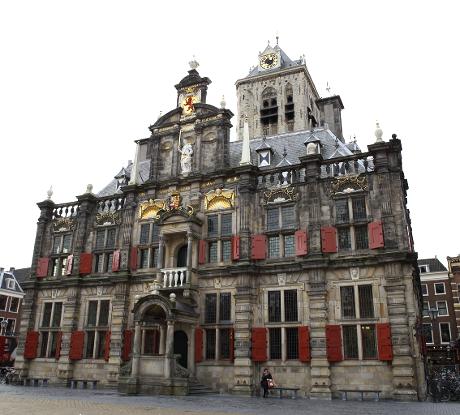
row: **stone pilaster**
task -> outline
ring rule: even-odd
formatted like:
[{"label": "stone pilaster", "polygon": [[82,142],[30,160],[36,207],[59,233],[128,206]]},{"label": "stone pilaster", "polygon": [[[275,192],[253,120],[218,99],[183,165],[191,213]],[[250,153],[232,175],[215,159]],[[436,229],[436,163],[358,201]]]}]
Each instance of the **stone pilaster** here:
[{"label": "stone pilaster", "polygon": [[133,224],[137,205],[137,200],[135,192],[136,186],[131,186],[129,185],[122,188],[125,195],[125,202],[122,214],[120,246],[120,271],[128,271],[129,259],[129,253],[131,244]]}]

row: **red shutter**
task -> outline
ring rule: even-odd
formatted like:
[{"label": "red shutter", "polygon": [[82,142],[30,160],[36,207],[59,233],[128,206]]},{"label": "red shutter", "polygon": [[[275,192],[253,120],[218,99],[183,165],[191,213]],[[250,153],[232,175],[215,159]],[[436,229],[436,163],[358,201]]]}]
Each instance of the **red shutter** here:
[{"label": "red shutter", "polygon": [[300,230],[299,230],[295,232],[295,252],[296,256],[302,256],[307,254],[308,252],[307,234],[306,231]]},{"label": "red shutter", "polygon": [[113,254],[112,265],[112,272],[116,272],[119,271],[120,267],[120,250],[115,250]]},{"label": "red shutter", "polygon": [[137,246],[133,246],[131,249],[130,256],[130,270],[132,271],[136,271],[137,269],[138,251]]},{"label": "red shutter", "polygon": [[254,362],[263,362],[267,360],[267,328],[252,328],[251,341],[251,357]]},{"label": "red shutter", "polygon": [[85,332],[83,331],[74,331],[71,335],[70,345],[69,358],[71,360],[81,360],[83,357],[83,352]]},{"label": "red shutter", "polygon": [[384,361],[393,361],[393,354],[391,334],[391,328],[389,323],[382,323],[377,325],[377,330],[378,350],[379,360]]},{"label": "red shutter", "polygon": [[310,342],[310,338],[309,327],[305,326],[300,326],[302,327],[298,327],[298,336],[299,360],[302,362],[309,362],[311,359]]},{"label": "red shutter", "polygon": [[37,331],[29,331],[26,336],[25,346],[24,351],[24,358],[29,359],[33,359],[37,357],[37,350],[39,339],[39,332]]},{"label": "red shutter", "polygon": [[333,253],[337,252],[337,231],[335,227],[322,227],[321,230],[321,234],[322,252],[325,253]]},{"label": "red shutter", "polygon": [[86,275],[91,273],[92,269],[92,254],[90,253],[81,253],[80,256],[80,263],[79,274],[82,275]]},{"label": "red shutter", "polygon": [[197,363],[202,361],[203,355],[203,329],[202,329],[198,327],[196,328],[195,329],[195,362]]},{"label": "red shutter", "polygon": [[5,360],[9,360],[9,357],[4,358],[4,355],[8,352],[5,352],[6,341],[6,337],[4,336],[0,336],[0,363],[4,361]]},{"label": "red shutter", "polygon": [[69,255],[67,258],[66,266],[65,271],[65,275],[70,275],[72,274],[73,260],[73,255]]},{"label": "red shutter", "polygon": [[105,336],[104,349],[104,357],[105,361],[107,361],[109,360],[110,352],[111,331],[107,331]]},{"label": "red shutter", "polygon": [[199,243],[199,256],[198,260],[199,264],[204,264],[206,261],[206,252],[207,244],[205,240],[200,240]]},{"label": "red shutter", "polygon": [[229,351],[229,357],[230,361],[234,361],[234,328],[230,328]]},{"label": "red shutter", "polygon": [[129,361],[132,348],[132,343],[133,331],[131,330],[124,330],[123,341],[122,356],[121,356],[123,361]]},{"label": "red shutter", "polygon": [[342,350],[341,329],[341,325],[326,325],[326,340],[327,354],[327,358],[329,362],[338,362],[343,360]]},{"label": "red shutter", "polygon": [[251,259],[258,260],[265,259],[266,257],[266,235],[261,234],[259,235],[253,235],[251,238]]},{"label": "red shutter", "polygon": [[45,258],[40,258],[38,259],[37,268],[36,274],[37,278],[41,278],[46,277],[48,273],[49,259],[48,257],[43,257]]},{"label": "red shutter", "polygon": [[58,332],[57,334],[56,345],[55,359],[58,360],[59,360],[61,351],[62,337],[63,333],[62,332]]},{"label": "red shutter", "polygon": [[233,236],[232,239],[232,260],[235,261],[239,260],[240,258],[240,237],[238,236]]},{"label": "red shutter", "polygon": [[384,247],[383,227],[381,221],[375,221],[368,224],[369,246],[370,249],[375,249]]}]

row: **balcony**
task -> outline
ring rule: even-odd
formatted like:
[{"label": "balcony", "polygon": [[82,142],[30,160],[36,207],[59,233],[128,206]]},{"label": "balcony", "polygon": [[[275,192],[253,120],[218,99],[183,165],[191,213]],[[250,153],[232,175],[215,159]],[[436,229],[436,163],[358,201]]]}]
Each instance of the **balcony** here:
[{"label": "balcony", "polygon": [[162,288],[168,288],[172,289],[177,288],[188,288],[190,283],[189,279],[188,268],[186,267],[181,267],[179,268],[161,268],[161,274],[163,283]]}]

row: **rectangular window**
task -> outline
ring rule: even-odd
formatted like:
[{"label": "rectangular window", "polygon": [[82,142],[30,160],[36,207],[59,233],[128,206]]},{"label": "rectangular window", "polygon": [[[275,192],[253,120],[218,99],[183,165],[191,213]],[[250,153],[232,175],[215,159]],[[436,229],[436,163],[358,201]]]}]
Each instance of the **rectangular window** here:
[{"label": "rectangular window", "polygon": [[95,359],[100,359],[104,358],[105,344],[105,340],[107,332],[105,331],[97,331],[97,337]]},{"label": "rectangular window", "polygon": [[87,331],[86,334],[86,341],[87,341],[85,357],[88,358],[93,358],[94,347],[95,337],[95,331]]},{"label": "rectangular window", "polygon": [[349,318],[353,319],[356,318],[355,305],[354,290],[354,286],[346,286],[340,288],[341,298],[341,302],[342,318]]},{"label": "rectangular window", "polygon": [[357,326],[353,325],[353,326],[342,326],[343,332],[344,358],[347,359],[358,359],[358,349],[357,330]]},{"label": "rectangular window", "polygon": [[367,225],[363,225],[365,226],[355,226],[354,229],[355,233],[355,237],[356,249],[368,249],[369,245],[368,244],[368,230]]},{"label": "rectangular window", "polygon": [[298,313],[297,294],[297,290],[284,290],[284,299],[285,321],[288,322],[293,322],[298,321]]},{"label": "rectangular window", "polygon": [[339,249],[342,250],[349,250],[351,249],[351,245],[350,228],[338,228],[338,235]]},{"label": "rectangular window", "polygon": [[298,359],[299,355],[298,354],[298,330],[297,326],[292,328],[286,328],[286,342],[287,346],[286,353],[286,358],[289,359]]},{"label": "rectangular window", "polygon": [[208,216],[208,221],[207,219],[208,225],[208,236],[211,237],[217,237],[218,235],[218,216],[216,215],[211,215],[213,216]]},{"label": "rectangular window", "polygon": [[352,198],[352,204],[353,218],[355,221],[358,220],[365,220],[367,219],[366,208],[365,199],[364,197],[360,197],[358,198]]},{"label": "rectangular window", "polygon": [[51,327],[56,328],[61,326],[62,313],[63,303],[61,302],[55,302],[51,304],[54,304],[52,316]]},{"label": "rectangular window", "polygon": [[440,323],[439,327],[440,329],[440,337],[441,343],[450,343],[451,340],[450,325],[449,323]]},{"label": "rectangular window", "polygon": [[281,328],[270,328],[269,331],[269,340],[270,358],[271,360],[280,359],[282,358],[281,349]]},{"label": "rectangular window", "polygon": [[217,249],[218,243],[216,242],[209,242],[208,245],[209,252],[208,253],[208,257],[209,263],[213,263],[217,262]]},{"label": "rectangular window", "polygon": [[425,301],[423,303],[423,310],[422,314],[424,317],[428,317],[429,315],[429,302]]},{"label": "rectangular window", "polygon": [[279,238],[278,236],[268,237],[268,254],[269,258],[278,258],[279,256]]},{"label": "rectangular window", "polygon": [[158,225],[154,223],[152,226],[152,237],[151,242],[154,243],[158,243],[159,241],[159,229]]},{"label": "rectangular window", "polygon": [[52,302],[48,302],[44,303],[44,308],[42,322],[42,327],[50,327],[51,320],[51,316],[53,304]]},{"label": "rectangular window", "polygon": [[231,293],[221,293],[220,295],[220,299],[219,320],[221,321],[230,321],[231,319]]},{"label": "rectangular window", "polygon": [[8,297],[4,295],[0,295],[0,310],[5,311],[7,306],[7,301]]},{"label": "rectangular window", "polygon": [[435,283],[435,294],[446,294],[445,287],[444,283]]},{"label": "rectangular window", "polygon": [[280,322],[281,320],[281,292],[279,291],[269,291],[268,294],[268,318],[269,322]]},{"label": "rectangular window", "polygon": [[141,225],[140,234],[140,244],[148,244],[149,242],[150,224],[143,224]]},{"label": "rectangular window", "polygon": [[[92,329],[86,331],[86,347],[85,358],[91,358],[100,359],[104,357],[105,345],[105,339],[107,334],[107,330],[106,328],[109,324],[110,304],[110,300],[90,300],[88,303],[87,327]],[[98,328],[102,328],[102,330],[97,330]]]},{"label": "rectangular window", "polygon": [[445,301],[437,301],[437,305],[438,313],[439,316],[446,316],[448,315],[447,302]]},{"label": "rectangular window", "polygon": [[230,357],[230,335],[231,329],[227,328],[223,328],[225,329],[220,329],[219,334],[219,345],[220,359],[229,359]]},{"label": "rectangular window", "polygon": [[374,309],[372,289],[372,285],[358,285],[359,304],[360,314],[360,318],[374,318]]},{"label": "rectangular window", "polygon": [[425,338],[427,344],[433,344],[433,338],[432,325],[430,324],[423,324],[423,331]]},{"label": "rectangular window", "polygon": [[159,353],[159,342],[160,334],[159,330],[155,329],[150,330],[150,329],[144,331],[144,349],[143,354],[146,355],[158,355]]},{"label": "rectangular window", "polygon": [[63,235],[62,252],[62,253],[66,253],[70,252],[71,247],[72,235],[70,234],[65,234],[67,235]]},{"label": "rectangular window", "polygon": [[140,259],[139,268],[143,269],[148,268],[149,250],[150,249],[140,249]]},{"label": "rectangular window", "polygon": [[223,214],[221,217],[221,236],[231,236],[232,234],[232,214]]},{"label": "rectangular window", "polygon": [[376,346],[375,325],[361,325],[361,331],[362,347],[363,359],[373,359],[377,358],[377,351]]},{"label": "rectangular window", "polygon": [[112,229],[108,229],[107,232],[106,248],[113,248],[115,247],[115,243],[116,229],[114,228],[110,228]]},{"label": "rectangular window", "polygon": [[95,265],[94,269],[95,273],[102,273],[103,271],[103,267],[104,255],[102,254],[96,254],[94,257]]},{"label": "rectangular window", "polygon": [[40,340],[39,357],[55,357],[58,335],[58,330],[61,326],[63,303],[61,302],[46,302],[44,304],[40,335]]},{"label": "rectangular window", "polygon": [[101,230],[96,232],[96,238],[95,249],[102,249],[104,248],[105,234],[105,230]]},{"label": "rectangular window", "polygon": [[294,235],[285,235],[284,238],[284,257],[288,257],[295,256],[295,250]]},{"label": "rectangular window", "polygon": [[19,305],[19,298],[15,297],[11,297],[10,305],[9,307],[9,311],[12,312],[16,313],[18,311]]},{"label": "rectangular window", "polygon": [[113,257],[113,253],[108,253],[105,255],[106,259],[104,268],[105,272],[111,272],[112,270]]},{"label": "rectangular window", "polygon": [[96,325],[97,317],[97,313],[98,301],[89,301],[88,308],[88,312],[87,325],[90,326],[94,326]]},{"label": "rectangular window", "polygon": [[428,295],[428,291],[427,284],[423,284],[421,285],[422,289],[422,294],[423,296],[427,296]]},{"label": "rectangular window", "polygon": [[206,359],[215,359],[216,357],[215,353],[216,347],[216,329],[207,329],[205,330],[206,334]]},{"label": "rectangular window", "polygon": [[41,332],[41,343],[40,352],[39,356],[43,358],[46,357],[47,357],[47,352],[49,336],[49,332],[47,331],[43,331],[45,332]]},{"label": "rectangular window", "polygon": [[107,326],[108,324],[110,308],[110,300],[101,300],[100,303],[99,317],[98,326]]},{"label": "rectangular window", "polygon": [[275,208],[271,209],[267,209],[267,230],[277,230],[280,228],[279,223],[279,212],[278,208]]},{"label": "rectangular window", "polygon": [[61,235],[57,235],[59,236],[54,236],[53,241],[53,248],[52,252],[53,254],[57,254],[61,252],[61,242],[62,240]]},{"label": "rectangular window", "polygon": [[349,221],[348,200],[346,199],[338,199],[340,200],[336,200],[335,204],[336,210],[336,223],[348,223]]},{"label": "rectangular window", "polygon": [[217,303],[217,295],[216,293],[212,293],[210,294],[206,294],[205,299],[205,323],[216,323]]},{"label": "rectangular window", "polygon": [[294,206],[286,206],[281,208],[282,224],[283,228],[291,228],[295,227],[295,215]]},{"label": "rectangular window", "polygon": [[226,262],[231,260],[231,241],[229,240],[224,240],[221,242],[222,250],[222,261]]},{"label": "rectangular window", "polygon": [[155,247],[151,249],[152,254],[151,263],[151,267],[156,268],[158,265],[158,258],[159,248]]}]

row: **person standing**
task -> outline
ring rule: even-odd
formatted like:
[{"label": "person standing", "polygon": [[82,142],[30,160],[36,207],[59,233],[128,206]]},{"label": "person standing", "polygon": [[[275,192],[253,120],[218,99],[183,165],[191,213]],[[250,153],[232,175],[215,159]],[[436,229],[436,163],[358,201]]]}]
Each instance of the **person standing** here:
[{"label": "person standing", "polygon": [[263,388],[264,392],[263,398],[264,397],[265,399],[268,395],[268,389],[275,386],[272,375],[271,374],[267,368],[264,368],[261,381],[261,387]]}]

